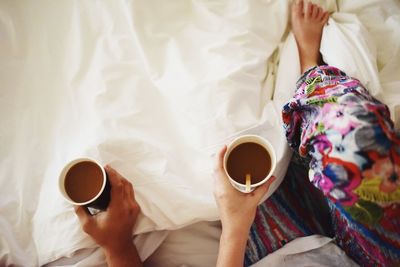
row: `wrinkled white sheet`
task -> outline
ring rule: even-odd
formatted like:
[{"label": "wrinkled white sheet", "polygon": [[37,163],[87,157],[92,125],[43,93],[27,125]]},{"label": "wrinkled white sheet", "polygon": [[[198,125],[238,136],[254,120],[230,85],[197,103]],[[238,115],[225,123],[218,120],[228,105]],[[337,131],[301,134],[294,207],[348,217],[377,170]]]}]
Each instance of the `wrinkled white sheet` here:
[{"label": "wrinkled white sheet", "polygon": [[[200,220],[214,220],[218,216],[212,195],[212,157],[216,150],[238,134],[250,132],[263,134],[275,144],[281,164],[276,175],[283,177],[289,156],[279,123],[281,104],[291,96],[298,73],[295,67],[297,59],[290,34],[283,47],[276,82],[275,77],[278,53],[274,53],[284,34],[288,18],[288,3],[284,1],[189,2],[183,1],[152,1],[123,2],[45,1],[41,3],[0,2],[1,63],[0,112],[1,121],[0,182],[0,263],[13,263],[26,266],[46,263],[64,256],[72,256],[77,249],[94,247],[93,242],[82,233],[71,207],[66,204],[56,190],[57,174],[64,163],[75,156],[91,156],[111,165],[133,182],[143,214],[134,233],[143,233],[157,229],[176,229]],[[399,110],[400,57],[399,4],[394,1],[368,0],[337,1],[340,13],[333,16],[334,22],[325,29],[321,50],[327,63],[344,63],[344,70],[370,84],[373,93],[388,103],[392,111]],[[92,263],[101,261],[101,252],[92,257]],[[353,50],[351,62],[345,53],[346,49]],[[140,252],[143,257],[155,248]],[[351,34],[360,33],[357,39]],[[344,53],[337,53],[337,46]],[[393,113],[395,121],[400,117]]]},{"label": "wrinkled white sheet", "polygon": [[[281,180],[286,170],[289,154],[280,125],[280,108],[276,109],[271,100],[273,92],[273,66],[267,62],[280,43],[287,24],[287,4],[281,1],[189,2],[185,0],[169,2],[150,1],[81,1],[1,2],[2,70],[1,111],[2,125],[1,182],[3,192],[1,198],[1,217],[7,226],[2,228],[1,256],[4,261],[25,264],[42,264],[64,256],[70,256],[78,249],[95,247],[94,242],[82,232],[71,206],[64,202],[57,190],[56,181],[61,167],[72,158],[79,156],[91,156],[114,167],[132,182],[143,213],[134,232],[138,234],[155,230],[174,229],[199,221],[219,219],[212,192],[213,155],[224,144],[241,133],[259,133],[270,139],[275,146],[280,163],[276,174]],[[30,247],[26,252],[18,251],[21,246]]]},{"label": "wrinkled white sheet", "polygon": [[325,267],[333,266],[350,267],[355,267],[359,266],[346,255],[338,246],[333,243],[331,238],[317,235],[312,235],[310,236],[298,238],[290,242],[280,249],[270,254],[251,266],[252,267],[285,267],[300,266],[304,267],[308,266]]}]

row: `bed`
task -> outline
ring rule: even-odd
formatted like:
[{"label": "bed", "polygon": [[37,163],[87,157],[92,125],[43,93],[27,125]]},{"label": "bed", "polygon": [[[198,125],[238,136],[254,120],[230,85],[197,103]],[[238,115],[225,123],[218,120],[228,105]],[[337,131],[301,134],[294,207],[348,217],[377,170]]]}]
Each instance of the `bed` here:
[{"label": "bed", "polygon": [[[280,108],[289,99],[299,72],[296,45],[288,27],[289,17],[289,1],[275,0],[241,1],[148,1],[43,1],[34,2],[4,1],[0,2],[0,43],[1,67],[0,114],[1,118],[0,183],[0,265],[56,265],[95,266],[104,264],[104,258],[92,240],[81,231],[72,207],[65,202],[57,190],[58,173],[64,164],[75,157],[90,156],[112,166],[132,182],[142,213],[133,233],[142,259],[147,259],[163,244],[170,244],[171,233],[180,233],[197,242],[218,242],[218,214],[212,193],[213,158],[218,149],[237,136],[247,133],[262,135],[273,142],[279,162],[275,174],[278,178],[265,198],[272,194],[283,180],[291,155],[280,125]],[[400,3],[394,0],[334,0],[323,2],[323,6],[334,12],[325,30],[320,49],[325,61],[360,79],[374,95],[388,105],[397,128],[400,122]],[[203,253],[212,262],[216,254],[208,251]],[[154,256],[150,267],[158,264]],[[187,257],[195,259],[192,253],[184,253]],[[197,230],[203,234],[193,235]]]}]

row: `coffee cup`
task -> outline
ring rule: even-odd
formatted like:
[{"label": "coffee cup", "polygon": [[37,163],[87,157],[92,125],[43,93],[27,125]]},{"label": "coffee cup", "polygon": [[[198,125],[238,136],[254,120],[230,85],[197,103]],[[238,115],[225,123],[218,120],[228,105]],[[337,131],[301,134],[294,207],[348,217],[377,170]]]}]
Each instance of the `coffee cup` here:
[{"label": "coffee cup", "polygon": [[228,177],[230,182],[234,188],[244,193],[249,193],[256,189],[259,186],[267,182],[272,176],[276,166],[276,155],[273,146],[267,140],[260,136],[256,135],[243,135],[233,140],[228,146],[223,161],[223,165],[225,172]]},{"label": "coffee cup", "polygon": [[105,210],[109,204],[110,198],[110,191],[111,187],[105,170],[96,160],[89,158],[78,158],[65,165],[60,174],[59,179],[59,189],[66,201],[74,205],[82,206],[99,210]]}]

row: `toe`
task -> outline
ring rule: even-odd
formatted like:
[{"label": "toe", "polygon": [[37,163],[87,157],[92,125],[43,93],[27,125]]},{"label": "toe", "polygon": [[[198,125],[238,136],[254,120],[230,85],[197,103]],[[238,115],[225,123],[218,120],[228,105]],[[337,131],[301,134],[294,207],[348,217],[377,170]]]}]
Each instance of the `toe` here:
[{"label": "toe", "polygon": [[295,0],[295,1],[292,6],[293,10],[294,13],[298,16],[303,16],[304,2],[304,0]]},{"label": "toe", "polygon": [[330,15],[328,11],[325,11],[322,16],[321,22],[324,24],[326,24],[328,20]]},{"label": "toe", "polygon": [[324,19],[323,18],[325,14],[326,13],[328,13],[324,10],[326,9],[320,8],[320,16],[319,14],[320,19]]},{"label": "toe", "polygon": [[313,19],[317,19],[319,8],[317,5],[313,4],[312,7],[311,14],[311,18]]},{"label": "toe", "polygon": [[306,19],[308,19],[312,18],[312,15],[314,6],[311,2],[307,2],[305,11],[305,15]]},{"label": "toe", "polygon": [[317,19],[316,20],[320,19],[321,14],[322,12],[322,8],[321,8],[318,6],[314,6],[313,11],[313,16],[312,14],[313,19]]}]

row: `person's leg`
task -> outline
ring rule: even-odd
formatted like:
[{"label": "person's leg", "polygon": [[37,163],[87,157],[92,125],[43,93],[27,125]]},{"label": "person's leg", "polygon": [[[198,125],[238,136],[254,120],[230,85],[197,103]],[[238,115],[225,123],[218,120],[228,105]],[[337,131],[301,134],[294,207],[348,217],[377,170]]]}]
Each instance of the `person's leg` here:
[{"label": "person's leg", "polygon": [[333,218],[335,225],[337,243],[356,261],[362,265],[381,265],[388,266],[400,263],[400,136],[395,132],[387,107],[371,96],[358,80],[350,77],[340,70],[330,66],[317,66],[322,62],[319,51],[323,27],[327,19],[325,14],[314,5],[307,4],[303,12],[303,1],[297,1],[292,8],[292,18],[293,30],[298,46],[303,75],[298,82],[295,96],[283,107],[283,116],[284,126],[289,144],[302,155],[311,157],[310,170],[310,181],[326,195],[331,205]]},{"label": "person's leg", "polygon": [[292,29],[294,33],[299,53],[301,68],[301,73],[304,73],[308,68],[313,67],[322,63],[322,59],[319,51],[322,34],[322,28],[327,22],[329,17],[329,13],[325,11],[320,7],[313,5],[309,2],[304,6],[304,1],[298,1],[292,5],[292,14],[291,18],[292,22]]}]

